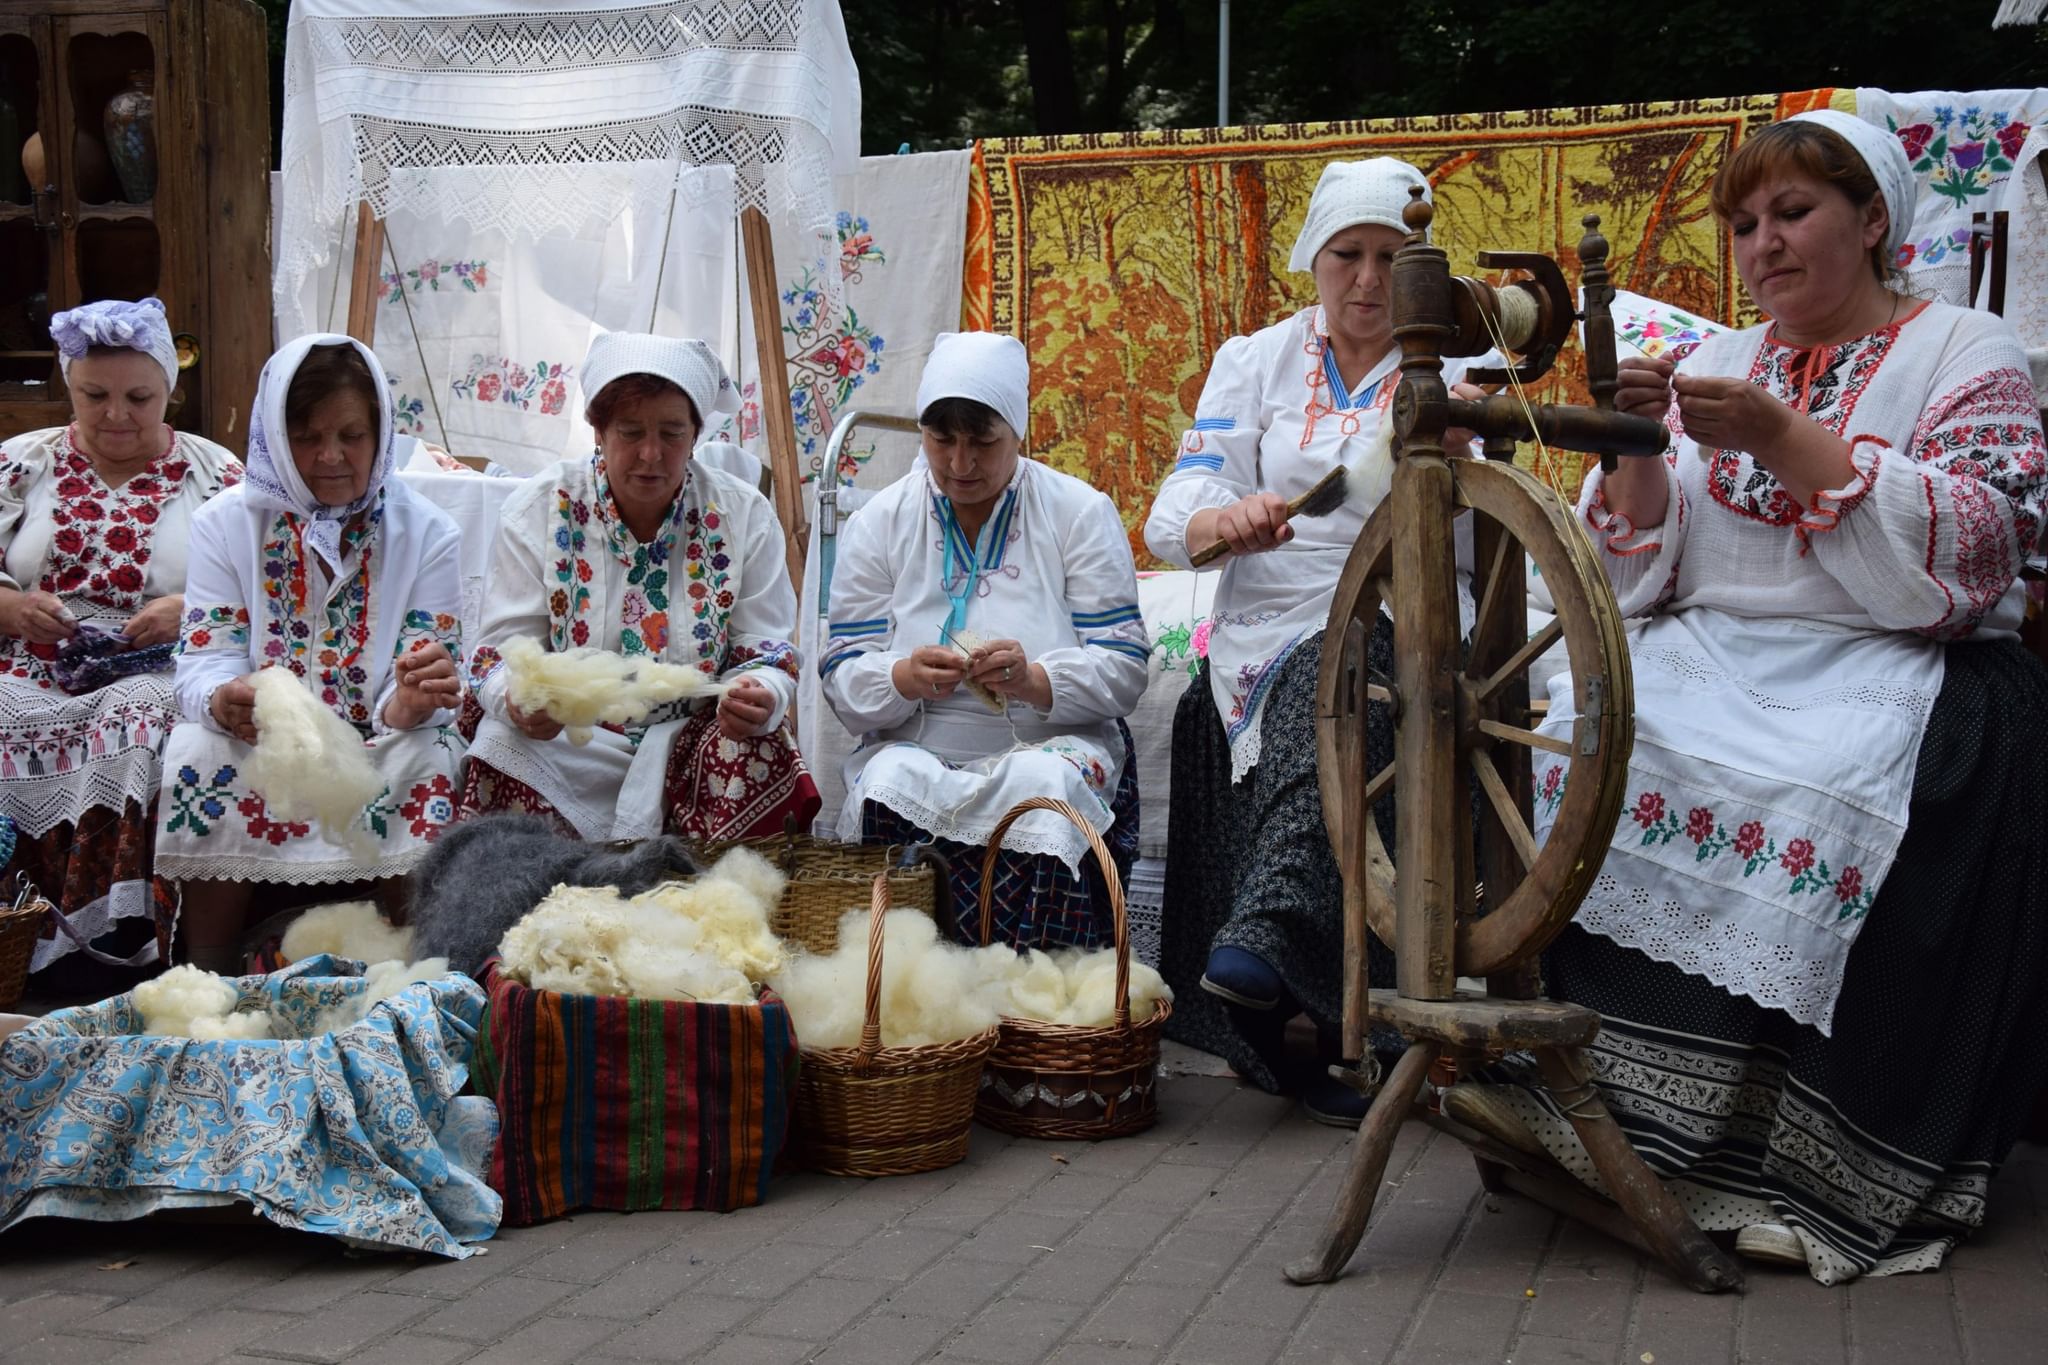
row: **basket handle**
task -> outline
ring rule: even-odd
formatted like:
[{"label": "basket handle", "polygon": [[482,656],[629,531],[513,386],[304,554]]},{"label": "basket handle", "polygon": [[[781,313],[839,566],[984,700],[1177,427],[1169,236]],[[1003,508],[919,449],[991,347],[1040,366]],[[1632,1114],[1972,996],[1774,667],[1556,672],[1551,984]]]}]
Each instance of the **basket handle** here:
[{"label": "basket handle", "polygon": [[871,886],[871,903],[863,1025],[854,1064],[855,1075],[865,1076],[881,1046],[880,1023],[885,917],[890,908],[891,898],[886,871],[875,873]]},{"label": "basket handle", "polygon": [[[1114,1028],[1127,1029],[1130,1022],[1129,989],[1129,932],[1123,887],[1109,850],[1083,814],[1068,802],[1048,797],[1032,797],[1016,805],[1003,816],[992,832],[984,856],[980,892],[980,940],[983,947],[990,943],[993,926],[992,890],[995,866],[1005,834],[1011,825],[1025,814],[1035,810],[1048,810],[1063,816],[1080,830],[1093,852],[1108,890],[1113,914],[1116,967]],[[879,946],[870,952],[878,963]]]}]

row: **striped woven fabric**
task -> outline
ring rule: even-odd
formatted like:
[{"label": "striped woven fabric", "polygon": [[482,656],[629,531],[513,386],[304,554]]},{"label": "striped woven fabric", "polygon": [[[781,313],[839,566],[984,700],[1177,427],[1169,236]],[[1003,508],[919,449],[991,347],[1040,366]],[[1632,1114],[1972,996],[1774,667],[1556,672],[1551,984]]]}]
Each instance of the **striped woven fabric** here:
[{"label": "striped woven fabric", "polygon": [[711,1005],[537,992],[496,972],[495,960],[486,970],[487,1013],[473,1071],[479,1089],[495,1095],[502,1122],[490,1169],[490,1184],[504,1196],[506,1225],[530,1224],[582,1208],[728,1210],[758,1203],[788,1136],[798,1058],[795,1032],[786,1006],[770,992],[752,1006]]}]

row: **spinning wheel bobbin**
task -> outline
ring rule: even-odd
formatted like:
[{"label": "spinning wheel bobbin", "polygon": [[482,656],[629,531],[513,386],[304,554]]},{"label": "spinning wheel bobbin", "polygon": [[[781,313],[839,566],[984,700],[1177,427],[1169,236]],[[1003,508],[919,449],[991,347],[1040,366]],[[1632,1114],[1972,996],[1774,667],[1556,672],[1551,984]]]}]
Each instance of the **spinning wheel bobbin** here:
[{"label": "spinning wheel bobbin", "polygon": [[[1398,1029],[1409,1042],[1360,1129],[1346,1186],[1317,1253],[1287,1268],[1297,1284],[1334,1279],[1361,1240],[1394,1135],[1436,1059],[1530,1050],[1613,1196],[1611,1204],[1576,1183],[1558,1166],[1447,1123],[1476,1149],[1488,1186],[1508,1185],[1638,1245],[1703,1292],[1740,1286],[1740,1271],[1702,1235],[1635,1154],[1592,1086],[1582,1049],[1600,1029],[1595,1011],[1537,998],[1537,956],[1569,922],[1599,869],[1621,809],[1633,732],[1632,684],[1621,620],[1597,553],[1553,492],[1509,462],[1522,439],[1615,458],[1661,455],[1669,438],[1660,422],[1612,411],[1616,370],[1605,242],[1590,215],[1580,247],[1590,408],[1526,404],[1514,397],[1452,398],[1442,378],[1443,357],[1479,355],[1501,340],[1524,357],[1508,370],[1472,370],[1471,382],[1529,384],[1549,371],[1579,315],[1561,269],[1540,253],[1481,253],[1482,268],[1526,270],[1531,278],[1501,288],[1449,273],[1447,255],[1424,240],[1433,212],[1417,187],[1403,217],[1411,235],[1393,263],[1393,334],[1402,347],[1402,380],[1391,410],[1399,451],[1391,494],[1364,526],[1335,591],[1318,688],[1320,787],[1345,890],[1345,1056],[1364,1057],[1368,1019]],[[1530,669],[1561,641],[1579,715],[1568,738],[1540,734],[1532,723]],[[1461,645],[1452,520],[1468,510],[1474,519],[1476,617],[1468,653]],[[1532,767],[1538,750],[1567,762],[1548,839],[1534,836]],[[1368,708],[1393,710],[1395,761],[1376,773],[1364,772]],[[1525,618],[1524,554],[1537,564],[1558,614],[1532,638]],[[1368,990],[1364,966],[1367,930],[1396,950],[1397,990]],[[1393,619],[1395,677],[1372,676],[1366,647],[1383,606]],[[1480,434],[1485,460],[1447,459],[1441,442],[1452,427]],[[1396,848],[1390,860],[1370,813],[1390,793],[1397,806]],[[1457,993],[1459,975],[1486,977],[1486,997]],[[1467,796],[1477,790],[1481,812],[1476,841]]]}]

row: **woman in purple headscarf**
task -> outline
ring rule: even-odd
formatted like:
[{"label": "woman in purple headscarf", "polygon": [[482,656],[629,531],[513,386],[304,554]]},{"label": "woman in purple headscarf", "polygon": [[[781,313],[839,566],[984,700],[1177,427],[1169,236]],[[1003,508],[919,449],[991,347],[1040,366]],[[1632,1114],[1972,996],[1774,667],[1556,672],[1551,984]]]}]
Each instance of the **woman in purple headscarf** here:
[{"label": "woman in purple headscarf", "polygon": [[[178,373],[175,347],[161,302],[98,302],[54,316],[51,326],[74,414],[71,424],[27,433],[0,443],[0,810],[15,823],[18,839],[8,873],[24,872],[65,915],[75,938],[51,926],[31,961],[39,969],[128,919],[148,926],[169,898],[152,895],[153,832],[162,743],[178,716],[169,674],[182,604],[189,527],[200,504],[241,477],[241,464],[227,449],[169,426],[164,417]],[[158,938],[128,931],[97,945],[141,964],[159,954]],[[169,935],[168,915],[157,921],[157,935]]]}]

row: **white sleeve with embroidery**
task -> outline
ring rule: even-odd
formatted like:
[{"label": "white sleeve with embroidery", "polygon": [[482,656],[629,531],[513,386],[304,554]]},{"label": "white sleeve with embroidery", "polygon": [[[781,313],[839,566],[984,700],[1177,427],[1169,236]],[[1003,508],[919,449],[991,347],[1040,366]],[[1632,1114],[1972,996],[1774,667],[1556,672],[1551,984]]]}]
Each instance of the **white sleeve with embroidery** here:
[{"label": "white sleeve with embroidery", "polygon": [[200,723],[216,733],[225,733],[210,712],[210,697],[219,686],[250,673],[251,585],[243,582],[228,550],[229,539],[239,534],[246,541],[248,512],[239,498],[213,500],[194,513],[187,553],[185,607],[173,686],[184,719]]},{"label": "white sleeve with embroidery", "polygon": [[1949,640],[1968,636],[1999,603],[2038,540],[2048,488],[2048,452],[2022,350],[2004,327],[1982,327],[1938,369],[1934,386],[1907,450],[1895,450],[1877,438],[1850,432],[1851,459],[1858,475],[1845,488],[1819,493],[1797,531],[1824,568],[1884,627]]},{"label": "white sleeve with embroidery", "polygon": [[[407,524],[430,540],[421,556],[404,607],[405,616],[394,645],[393,661],[428,643],[439,643],[447,650],[461,677],[462,649],[460,621],[462,581],[459,528],[445,515],[409,518]],[[397,671],[390,667],[372,710],[372,735],[390,734],[383,711],[397,690]],[[459,703],[435,711],[413,728],[427,729],[455,723],[460,713]]]},{"label": "white sleeve with embroidery", "polygon": [[486,715],[509,723],[506,695],[507,683],[499,652],[508,640],[525,636],[547,645],[551,629],[544,548],[554,511],[552,484],[520,490],[505,504],[498,522],[476,643],[468,664],[470,687]]},{"label": "white sleeve with embroidery", "polygon": [[1098,494],[1075,524],[1064,530],[1063,555],[1067,606],[1077,645],[1048,650],[1033,661],[1045,667],[1053,696],[1047,719],[1052,724],[1093,724],[1129,716],[1146,688],[1150,663],[1150,642],[1138,606],[1135,567],[1125,529],[1110,499]]},{"label": "white sleeve with embroidery", "polygon": [[911,651],[894,647],[894,608],[895,577],[889,556],[891,525],[886,519],[896,508],[893,500],[857,512],[843,527],[831,585],[829,633],[819,664],[823,694],[844,727],[855,736],[900,725],[913,715],[918,704],[897,691],[892,678],[893,666]]},{"label": "white sleeve with embroidery", "polygon": [[1185,534],[1188,520],[1200,510],[1226,507],[1258,490],[1258,448],[1262,437],[1260,384],[1256,366],[1257,356],[1252,337],[1234,337],[1219,348],[1197,405],[1195,420],[1182,439],[1176,462],[1156,497],[1145,524],[1145,543],[1154,555],[1182,569],[1193,568]]},{"label": "white sleeve with embroidery", "polygon": [[749,497],[732,508],[743,513],[737,530],[743,543],[740,591],[731,607],[727,623],[729,657],[735,660],[720,677],[729,680],[745,675],[762,684],[775,700],[762,734],[778,729],[795,697],[799,657],[792,642],[796,632],[797,601],[786,568],[784,538],[778,521],[766,499],[748,489]]},{"label": "white sleeve with embroidery", "polygon": [[1586,477],[1577,508],[1602,562],[1623,618],[1645,614],[1671,598],[1686,537],[1688,510],[1677,468],[1681,448],[1679,415],[1675,397],[1665,419],[1673,438],[1661,457],[1622,457],[1626,459],[1658,458],[1666,483],[1665,516],[1660,524],[1638,528],[1626,515],[1607,508],[1604,496],[1605,473],[1596,462]]},{"label": "white sleeve with embroidery", "polygon": [[52,462],[50,442],[25,435],[0,443],[0,587],[29,591],[8,569],[7,564],[18,534],[23,531],[27,499],[37,484],[50,473]]}]

